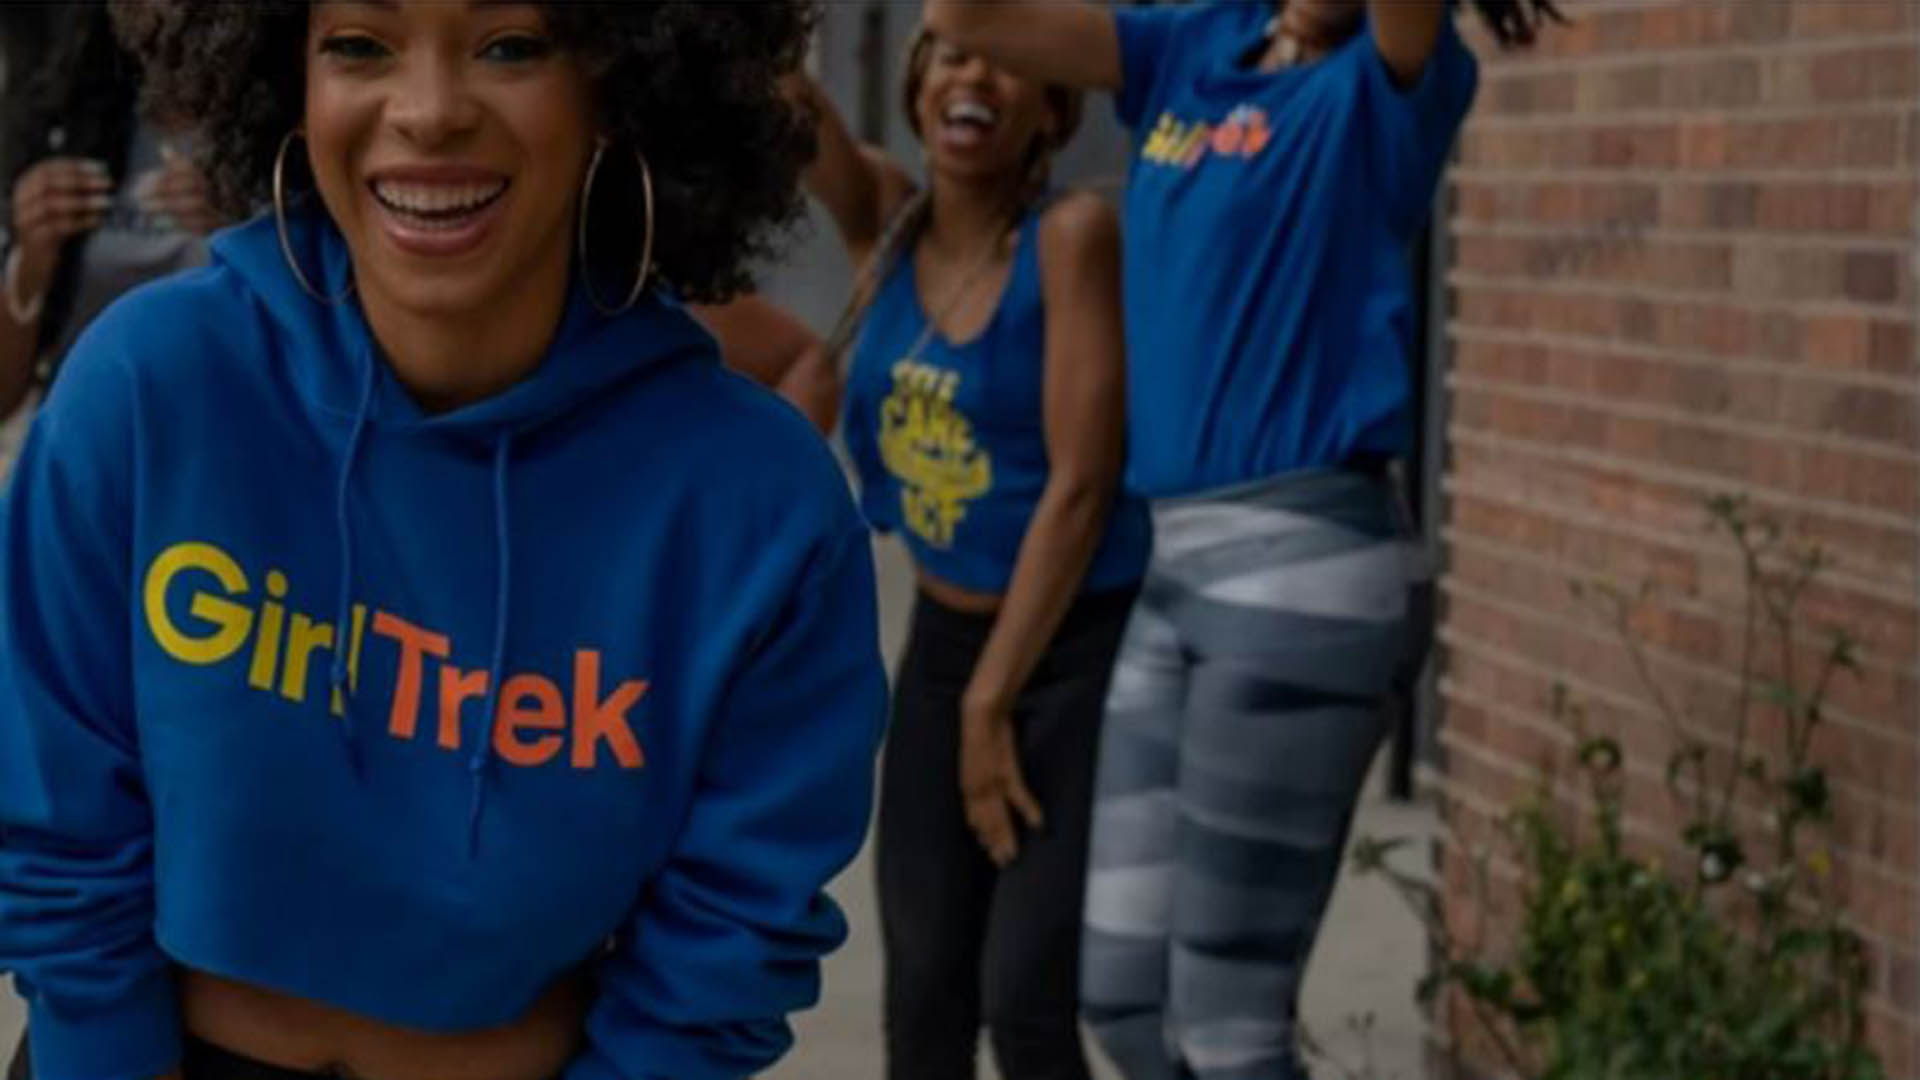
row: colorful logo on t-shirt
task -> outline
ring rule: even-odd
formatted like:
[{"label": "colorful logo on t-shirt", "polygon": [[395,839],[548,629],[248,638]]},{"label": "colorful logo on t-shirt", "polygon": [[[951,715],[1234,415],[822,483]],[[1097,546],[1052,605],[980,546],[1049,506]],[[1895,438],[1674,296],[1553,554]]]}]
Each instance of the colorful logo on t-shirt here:
[{"label": "colorful logo on t-shirt", "polygon": [[964,519],[968,504],[991,490],[993,479],[991,457],[975,443],[971,421],[952,404],[961,384],[960,373],[904,359],[892,366],[893,389],[879,406],[879,447],[883,465],[900,483],[904,527],[931,547],[944,550],[952,546],[957,525]]},{"label": "colorful logo on t-shirt", "polygon": [[1183,121],[1170,112],[1164,112],[1142,148],[1141,156],[1146,162],[1191,170],[1195,168],[1209,155],[1246,160],[1260,155],[1271,142],[1272,133],[1265,110],[1257,106],[1242,104],[1231,111],[1225,120],[1216,125],[1201,121]]}]

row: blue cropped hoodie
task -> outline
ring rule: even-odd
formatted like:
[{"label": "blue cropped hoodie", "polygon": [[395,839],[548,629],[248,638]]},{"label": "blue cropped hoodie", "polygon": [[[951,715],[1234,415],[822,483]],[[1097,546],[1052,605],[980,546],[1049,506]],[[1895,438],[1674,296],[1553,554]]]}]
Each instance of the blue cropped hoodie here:
[{"label": "blue cropped hoodie", "polygon": [[[617,319],[600,317],[575,290],[549,353],[531,377],[482,403],[427,416],[395,381],[354,301],[326,307],[298,289],[268,220],[219,235],[212,266],[135,291],[106,312],[76,346],[26,445],[0,512],[0,964],[26,999],[39,1080],[151,1080],[177,1063],[182,1037],[174,974],[188,966],[429,1032],[483,1029],[517,1019],[555,980],[588,969],[598,989],[569,1080],[735,1080],[764,1070],[791,1042],[785,1017],[817,999],[819,958],[843,940],[846,925],[822,887],[856,852],[865,829],[884,699],[869,542],[833,456],[794,411],[718,365],[715,344],[684,311],[657,295]],[[325,219],[295,216],[295,253],[338,294],[351,278],[344,245]]]}]

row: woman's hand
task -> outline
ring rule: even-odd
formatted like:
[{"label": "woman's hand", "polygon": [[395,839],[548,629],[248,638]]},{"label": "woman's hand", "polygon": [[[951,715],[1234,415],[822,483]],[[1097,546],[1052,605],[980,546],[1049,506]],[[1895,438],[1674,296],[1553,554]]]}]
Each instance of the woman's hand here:
[{"label": "woman's hand", "polygon": [[1027,786],[1018,761],[1017,740],[1009,707],[970,693],[963,698],[961,709],[961,755],[960,778],[966,821],[995,865],[1004,868],[1019,854],[1015,815],[1031,829],[1040,829],[1044,820],[1040,805]]},{"label": "woman's hand", "polygon": [[104,163],[97,160],[56,156],[38,162],[20,175],[11,193],[12,231],[21,259],[17,288],[24,296],[41,295],[49,286],[58,263],[60,250],[68,239],[97,229],[112,206],[114,183]]},{"label": "woman's hand", "polygon": [[205,235],[224,224],[224,218],[213,208],[208,182],[189,159],[168,147],[163,147],[163,165],[139,177],[134,196],[143,210],[167,220],[180,229],[198,235]]}]

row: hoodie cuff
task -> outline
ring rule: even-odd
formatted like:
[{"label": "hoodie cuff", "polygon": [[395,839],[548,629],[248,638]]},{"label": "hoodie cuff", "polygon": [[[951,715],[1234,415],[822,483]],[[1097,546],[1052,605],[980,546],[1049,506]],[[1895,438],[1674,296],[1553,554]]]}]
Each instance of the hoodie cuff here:
[{"label": "hoodie cuff", "polygon": [[170,972],[140,982],[118,1001],[77,1005],[51,1002],[39,993],[29,996],[28,1023],[32,1080],[154,1080],[176,1069],[181,1062],[183,1035],[177,992]]}]

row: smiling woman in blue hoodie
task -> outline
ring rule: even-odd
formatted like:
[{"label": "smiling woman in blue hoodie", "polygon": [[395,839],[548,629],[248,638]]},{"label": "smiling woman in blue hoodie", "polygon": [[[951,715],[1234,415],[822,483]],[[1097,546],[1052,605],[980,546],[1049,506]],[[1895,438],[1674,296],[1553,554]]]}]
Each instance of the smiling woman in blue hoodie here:
[{"label": "smiling woman in blue hoodie", "polygon": [[28,1002],[32,1075],[47,1080],[294,1077],[322,1073],[457,1080],[722,1080],[762,1072],[791,1042],[785,1017],[818,997],[818,961],[845,933],[821,886],[855,853],[868,818],[872,763],[884,707],[867,536],[829,452],[798,415],[718,364],[711,338],[669,297],[723,301],[795,206],[806,131],[776,86],[801,51],[810,16],[804,4],[180,3],[118,4],[122,35],[148,63],[152,104],[199,120],[214,192],[229,209],[271,203],[274,212],[215,238],[211,266],[131,293],[87,331],[30,437],[0,518],[0,961]]}]

